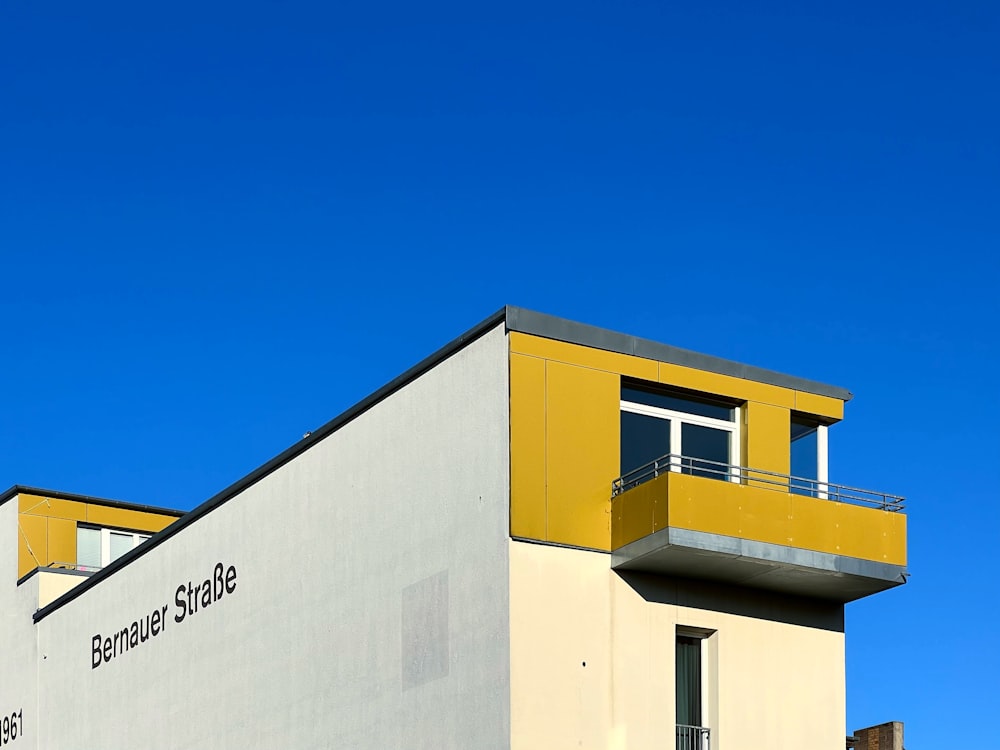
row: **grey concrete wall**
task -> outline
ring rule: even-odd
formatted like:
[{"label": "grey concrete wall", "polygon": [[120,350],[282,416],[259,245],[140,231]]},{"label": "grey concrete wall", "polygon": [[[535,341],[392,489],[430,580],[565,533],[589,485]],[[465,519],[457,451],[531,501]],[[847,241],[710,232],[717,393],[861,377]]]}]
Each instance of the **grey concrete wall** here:
[{"label": "grey concrete wall", "polygon": [[[38,623],[40,748],[370,748],[509,748],[508,469],[507,339],[501,325],[250,488]],[[137,621],[140,629],[167,614],[158,634],[104,662],[103,639]],[[178,621],[177,590],[204,581],[223,595]],[[93,635],[102,636],[101,664],[94,668]]]}]

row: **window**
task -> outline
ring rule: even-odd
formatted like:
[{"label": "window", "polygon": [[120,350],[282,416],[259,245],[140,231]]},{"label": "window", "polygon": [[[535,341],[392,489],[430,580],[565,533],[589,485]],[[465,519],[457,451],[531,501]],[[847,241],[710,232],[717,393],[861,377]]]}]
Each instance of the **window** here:
[{"label": "window", "polygon": [[623,385],[621,396],[621,468],[623,476],[660,458],[671,455],[670,470],[718,479],[738,479],[738,473],[732,468],[734,456],[738,455],[739,435],[738,407],[721,401],[654,390],[631,385]]},{"label": "window", "polygon": [[828,480],[828,455],[827,426],[804,417],[793,415],[791,422],[790,447],[790,473],[793,478],[790,483],[790,492],[816,497],[826,497],[825,484]]},{"label": "window", "polygon": [[136,532],[78,525],[77,530],[77,569],[84,571],[96,571],[106,566],[149,538],[148,534]]},{"label": "window", "polygon": [[706,647],[710,633],[700,634],[678,631],[676,638],[675,667],[676,738],[676,750],[708,750],[710,739],[707,717],[707,694],[705,680]]}]

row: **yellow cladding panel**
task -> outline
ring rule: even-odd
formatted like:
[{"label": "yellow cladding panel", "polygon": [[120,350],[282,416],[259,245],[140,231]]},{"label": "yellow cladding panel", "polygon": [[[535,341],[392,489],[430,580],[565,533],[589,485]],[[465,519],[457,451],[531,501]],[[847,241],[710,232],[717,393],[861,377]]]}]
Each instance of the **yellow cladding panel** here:
[{"label": "yellow cladding panel", "polygon": [[656,382],[658,362],[642,358],[548,339],[515,332],[510,332],[511,351],[545,359],[629,376]]},{"label": "yellow cladding panel", "polygon": [[57,518],[49,518],[48,523],[48,558],[47,563],[77,563],[77,521]]},{"label": "yellow cladding panel", "polygon": [[47,564],[47,519],[41,516],[25,515],[18,514],[18,521],[18,574],[19,578],[40,565]]},{"label": "yellow cladding panel", "polygon": [[666,497],[666,491],[662,483],[666,480],[666,476],[661,476],[614,498],[612,505],[613,520],[611,549],[616,549],[646,536],[657,530],[655,522],[656,501],[657,497]]},{"label": "yellow cladding panel", "polygon": [[794,405],[795,392],[786,388],[668,363],[659,363],[658,379],[660,383],[740,400],[754,401],[790,408]]},{"label": "yellow cladding panel", "polygon": [[[902,514],[840,503],[839,508],[839,525],[842,532],[840,539],[841,553],[854,557],[866,557],[891,564],[906,565],[906,517]],[[880,516],[879,523],[870,522],[871,516]],[[874,556],[866,554],[870,550],[877,550],[878,554]]]},{"label": "yellow cladding panel", "polygon": [[783,474],[788,474],[790,470],[790,411],[786,408],[751,401],[746,404],[746,448],[745,465],[752,468]]},{"label": "yellow cladding panel", "polygon": [[611,483],[619,475],[620,379],[616,374],[549,361],[546,365],[546,432],[548,541],[606,550],[610,549],[610,499]]},{"label": "yellow cladding panel", "polygon": [[146,532],[157,532],[177,519],[173,516],[168,516],[122,508],[92,504],[88,505],[86,522],[90,524]]},{"label": "yellow cladding panel", "polygon": [[512,536],[542,540],[546,539],[545,424],[545,360],[517,354],[510,354],[510,445],[511,496],[510,519]]},{"label": "yellow cladding panel", "polygon": [[[730,492],[705,492],[704,479],[682,474],[670,474],[660,478],[668,481],[670,485],[664,485],[663,497],[667,498],[669,509],[669,524],[676,527],[694,530],[710,530],[714,533],[737,537],[740,536],[740,503]],[[722,486],[726,483],[716,482]]]},{"label": "yellow cladding panel", "polygon": [[80,521],[85,520],[87,506],[84,502],[21,494],[19,498],[19,513],[69,519]]},{"label": "yellow cladding panel", "polygon": [[[669,513],[669,526],[899,565],[906,565],[906,517],[902,514],[717,480],[681,474],[668,474],[615,498],[614,521],[619,528],[613,530],[616,548],[652,532],[648,518],[650,506],[655,516],[661,504],[666,503]],[[637,502],[633,503],[629,496],[637,492]]]},{"label": "yellow cladding panel", "polygon": [[825,417],[838,421],[843,419],[844,402],[838,399],[800,391],[795,391],[795,410],[803,413]]}]

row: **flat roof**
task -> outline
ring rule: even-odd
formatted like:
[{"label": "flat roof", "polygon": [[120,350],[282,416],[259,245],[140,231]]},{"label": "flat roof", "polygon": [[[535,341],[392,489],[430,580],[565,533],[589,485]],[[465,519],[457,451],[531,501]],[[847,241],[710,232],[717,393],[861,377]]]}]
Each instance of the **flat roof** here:
[{"label": "flat roof", "polygon": [[0,493],[0,505],[5,504],[11,498],[20,494],[34,495],[46,498],[66,500],[121,509],[179,517],[183,515],[185,511],[161,507],[139,504],[60,491],[20,485],[15,485]]},{"label": "flat roof", "polygon": [[315,430],[264,464],[210,498],[146,541],[35,613],[32,618],[37,622],[129,564],[133,560],[150,552],[163,542],[264,478],[346,424],[364,413],[438,364],[502,324],[506,331],[514,331],[609,351],[643,357],[849,401],[853,394],[844,389],[719,358],[513,306],[505,306],[445,345],[385,385]]},{"label": "flat roof", "polygon": [[677,347],[508,305],[505,309],[507,330],[520,332],[560,341],[659,361],[729,376],[811,393],[847,401],[854,397],[850,391],[843,388]]}]

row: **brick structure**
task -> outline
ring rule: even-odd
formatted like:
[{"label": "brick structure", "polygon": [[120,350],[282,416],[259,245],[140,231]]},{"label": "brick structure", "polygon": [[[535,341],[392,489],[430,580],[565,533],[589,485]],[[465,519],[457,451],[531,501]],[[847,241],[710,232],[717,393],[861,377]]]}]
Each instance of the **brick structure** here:
[{"label": "brick structure", "polygon": [[854,736],[848,739],[847,747],[856,750],[904,750],[903,741],[903,722],[888,722],[883,724],[855,731]]}]

